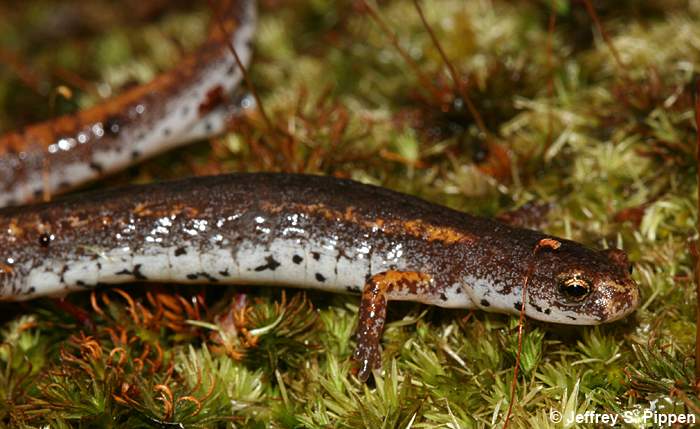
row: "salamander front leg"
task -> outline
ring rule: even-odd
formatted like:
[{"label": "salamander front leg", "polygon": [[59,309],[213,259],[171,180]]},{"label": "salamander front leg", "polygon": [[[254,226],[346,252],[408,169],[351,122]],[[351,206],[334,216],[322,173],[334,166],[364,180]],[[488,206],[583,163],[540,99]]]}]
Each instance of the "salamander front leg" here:
[{"label": "salamander front leg", "polygon": [[381,360],[380,341],[385,322],[387,302],[392,299],[400,299],[404,297],[430,293],[432,289],[433,283],[431,276],[423,273],[410,271],[387,271],[372,276],[367,282],[363,290],[360,307],[357,334],[357,345],[352,358],[359,363],[358,378],[363,381],[367,380],[372,370],[381,367]]}]

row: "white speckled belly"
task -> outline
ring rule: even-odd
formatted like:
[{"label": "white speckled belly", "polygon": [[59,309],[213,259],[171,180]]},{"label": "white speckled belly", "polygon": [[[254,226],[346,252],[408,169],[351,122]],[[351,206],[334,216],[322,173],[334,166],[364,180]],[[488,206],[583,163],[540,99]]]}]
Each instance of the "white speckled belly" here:
[{"label": "white speckled belly", "polygon": [[[156,244],[145,247],[135,254],[128,247],[113,249],[89,249],[86,253],[74,260],[53,259],[47,260],[29,271],[22,289],[33,290],[42,295],[54,295],[98,285],[142,281],[190,283],[255,284],[298,286],[336,292],[359,292],[368,275],[381,271],[382,267],[377,265],[372,271],[368,257],[362,254],[339,256],[337,251],[318,244],[293,240],[276,239],[267,245],[251,242],[240,242],[233,248],[213,246],[206,251],[190,246],[162,247]],[[26,294],[25,299],[33,298],[33,294]]]}]

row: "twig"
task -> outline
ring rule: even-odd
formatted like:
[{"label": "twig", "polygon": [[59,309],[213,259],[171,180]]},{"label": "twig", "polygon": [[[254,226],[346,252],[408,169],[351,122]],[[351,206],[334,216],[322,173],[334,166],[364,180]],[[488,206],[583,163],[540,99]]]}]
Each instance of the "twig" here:
[{"label": "twig", "polygon": [[422,85],[425,90],[430,92],[435,98],[439,97],[439,93],[431,81],[431,79],[425,74],[411,57],[406,50],[401,47],[398,37],[395,32],[392,31],[375,8],[365,0],[361,0],[370,17],[382,30],[389,38],[391,43],[403,59],[413,71],[421,82]]},{"label": "twig", "polygon": [[41,78],[26,64],[21,61],[15,54],[10,51],[0,47],[0,63],[8,68],[28,87],[41,96],[46,96],[46,91],[42,91],[41,86]]},{"label": "twig", "polygon": [[548,72],[547,91],[547,95],[549,102],[547,112],[547,133],[545,147],[543,153],[547,153],[552,143],[553,125],[553,115],[551,103],[553,102],[554,86],[554,68],[552,56],[553,56],[553,44],[554,32],[556,25],[556,21],[555,2],[552,2],[548,23],[548,33],[546,49],[546,56]]},{"label": "twig", "polygon": [[483,119],[471,100],[468,94],[467,88],[464,87],[462,79],[459,76],[454,66],[447,56],[434,32],[428,23],[418,0],[414,0],[414,4],[424,26],[429,34],[432,41],[447,67],[460,95],[464,101],[476,124],[480,131],[486,136],[488,136],[488,132],[485,126]]},{"label": "twig", "polygon": [[682,390],[676,387],[672,387],[669,392],[669,397],[679,397],[684,403],[692,412],[696,414],[700,414],[700,408],[694,403],[692,401]]},{"label": "twig", "polygon": [[562,245],[559,241],[549,238],[543,238],[537,242],[533,250],[526,274],[523,280],[523,286],[521,290],[521,302],[518,327],[518,349],[516,357],[516,362],[514,368],[514,373],[512,382],[508,409],[504,423],[503,429],[507,429],[512,413],[518,374],[521,362],[522,346],[523,334],[525,326],[526,291],[529,280],[533,270],[536,255],[541,248],[548,248],[555,250]]},{"label": "twig", "polygon": [[[695,270],[696,292],[696,345],[695,358],[696,362],[695,369],[695,375],[696,387],[700,381],[700,256],[697,256]],[[698,213],[697,228],[700,233],[700,77],[695,80],[695,98],[694,102],[696,129],[696,151],[697,167],[698,189]]]},{"label": "twig", "polygon": [[[246,68],[242,62],[230,38],[225,43],[233,55],[236,63],[246,83],[246,85],[253,95],[260,113],[266,125],[270,131],[276,130],[269,118],[265,110],[258,93],[254,85]],[[212,9],[213,18],[216,22],[223,34],[227,34],[226,27],[218,13],[213,0],[208,0],[211,11]],[[241,22],[237,22],[236,25],[240,26]]]},{"label": "twig", "polygon": [[625,72],[625,67],[618,52],[613,43],[607,32],[604,28],[590,0],[583,0],[587,12],[593,21],[604,40],[614,58],[616,64],[621,71]]}]

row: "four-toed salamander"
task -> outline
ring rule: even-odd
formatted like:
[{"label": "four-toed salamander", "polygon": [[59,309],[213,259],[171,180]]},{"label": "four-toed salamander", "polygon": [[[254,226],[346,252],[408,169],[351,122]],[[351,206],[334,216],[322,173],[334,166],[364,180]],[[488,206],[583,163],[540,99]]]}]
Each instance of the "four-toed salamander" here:
[{"label": "four-toed salamander", "polygon": [[[524,277],[528,276],[526,315],[539,320],[571,324],[596,324],[616,320],[632,312],[639,304],[639,293],[624,252],[617,250],[595,251],[578,243],[462,213],[403,194],[347,180],[319,176],[275,174],[237,174],[197,178],[90,193],[48,203],[0,209],[0,300],[19,300],[77,290],[89,290],[101,284],[147,281],[192,283],[281,285],[362,294],[356,356],[361,364],[359,375],[363,379],[380,363],[379,344],[388,300],[408,300],[452,308],[467,308],[506,313],[519,313],[523,304],[521,300]],[[545,238],[558,244],[532,256],[533,249]]]}]

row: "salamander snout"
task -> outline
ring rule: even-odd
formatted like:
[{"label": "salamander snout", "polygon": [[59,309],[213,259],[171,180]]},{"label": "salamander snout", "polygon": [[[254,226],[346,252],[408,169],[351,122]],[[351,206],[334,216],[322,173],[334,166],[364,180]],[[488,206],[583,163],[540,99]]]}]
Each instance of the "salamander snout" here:
[{"label": "salamander snout", "polygon": [[636,310],[641,300],[638,284],[632,278],[633,266],[628,260],[625,252],[618,249],[609,249],[599,253],[609,261],[610,265],[601,264],[598,272],[591,273],[596,281],[594,301],[590,305],[590,311],[598,316],[599,323],[612,322],[623,318]]},{"label": "salamander snout", "polygon": [[537,319],[550,322],[581,325],[593,325],[611,322],[621,319],[633,312],[640,305],[640,295],[638,285],[631,277],[632,267],[623,251],[616,249],[601,251],[577,248],[571,249],[562,248],[560,252],[554,252],[546,265],[547,270],[540,271],[533,285],[537,284],[543,287],[534,287],[528,301],[534,311],[528,310],[528,315]]},{"label": "salamander snout", "polygon": [[622,279],[611,276],[598,276],[598,278],[593,286],[593,290],[589,299],[584,302],[580,308],[583,318],[591,320],[590,324],[605,323],[616,321],[625,317],[637,309],[640,303],[640,294],[637,284],[630,278]]}]

